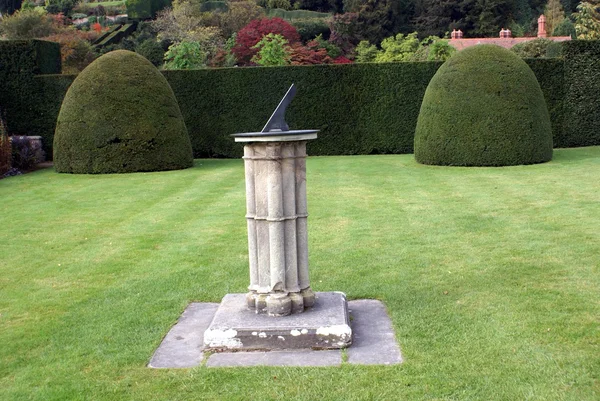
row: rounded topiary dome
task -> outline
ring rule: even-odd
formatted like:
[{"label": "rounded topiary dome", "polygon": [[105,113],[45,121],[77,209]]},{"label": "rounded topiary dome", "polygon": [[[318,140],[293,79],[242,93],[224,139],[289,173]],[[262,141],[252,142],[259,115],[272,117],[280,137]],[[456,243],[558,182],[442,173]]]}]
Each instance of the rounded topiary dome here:
[{"label": "rounded topiary dome", "polygon": [[126,173],[130,172],[171,170],[191,167],[193,163],[192,148],[185,124],[172,89],[161,73],[145,58],[133,52],[118,50],[106,54],[94,61],[77,76],[65,96],[58,117],[54,140],[54,166],[58,172],[71,173]]},{"label": "rounded topiary dome", "polygon": [[469,166],[501,166],[539,163],[552,160],[552,136],[550,119],[542,92],[535,75],[526,63],[512,52],[495,45],[478,45],[458,52],[441,66],[428,85],[421,107],[415,134],[414,148],[416,161],[423,164]]}]

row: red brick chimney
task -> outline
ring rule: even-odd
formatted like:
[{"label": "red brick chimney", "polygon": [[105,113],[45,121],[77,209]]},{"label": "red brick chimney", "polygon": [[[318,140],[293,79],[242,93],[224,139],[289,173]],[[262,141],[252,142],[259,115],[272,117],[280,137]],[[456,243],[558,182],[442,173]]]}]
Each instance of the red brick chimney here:
[{"label": "red brick chimney", "polygon": [[460,29],[458,30],[453,29],[453,30],[451,34],[451,39],[462,39],[463,37],[463,33]]},{"label": "red brick chimney", "polygon": [[500,32],[500,38],[510,38],[512,37],[512,33],[510,29],[506,29],[502,28]]},{"label": "red brick chimney", "polygon": [[547,33],[545,28],[546,24],[546,19],[544,15],[542,14],[538,19],[538,30],[537,37],[539,38],[543,38],[547,37]]}]

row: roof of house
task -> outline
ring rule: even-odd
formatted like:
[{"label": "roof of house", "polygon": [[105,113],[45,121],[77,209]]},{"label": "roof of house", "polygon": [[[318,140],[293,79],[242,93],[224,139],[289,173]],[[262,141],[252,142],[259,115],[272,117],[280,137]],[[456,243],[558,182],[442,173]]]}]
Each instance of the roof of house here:
[{"label": "roof of house", "polygon": [[[468,47],[480,44],[494,44],[508,49],[517,44],[537,39],[537,37],[519,37],[515,38],[470,38],[452,39],[447,42],[457,50],[461,50]],[[556,36],[554,37],[547,37],[547,39],[557,42],[567,41],[571,40],[571,36]]]}]

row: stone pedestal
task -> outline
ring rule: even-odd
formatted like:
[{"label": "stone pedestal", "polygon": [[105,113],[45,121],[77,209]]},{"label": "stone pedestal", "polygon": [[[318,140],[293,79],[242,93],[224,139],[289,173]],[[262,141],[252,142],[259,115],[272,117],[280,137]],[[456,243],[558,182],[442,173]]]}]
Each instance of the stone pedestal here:
[{"label": "stone pedestal", "polygon": [[299,313],[314,305],[315,296],[310,287],[308,263],[307,207],[306,194],[306,141],[317,137],[315,131],[288,131],[278,135],[257,133],[246,136],[236,136],[236,142],[247,142],[244,148],[248,239],[249,251],[250,283],[246,301],[249,308],[257,313],[266,313],[271,316],[284,316],[294,313]]},{"label": "stone pedestal", "polygon": [[234,135],[236,142],[246,142],[244,150],[250,278],[249,293],[245,294],[227,294],[223,299],[209,327],[204,334],[204,349],[217,351],[238,350],[312,349],[336,349],[348,347],[353,342],[345,294],[337,292],[315,294],[310,287],[308,264],[307,208],[306,191],[306,142],[317,137],[316,130],[293,131],[273,129],[265,132],[238,134]]}]

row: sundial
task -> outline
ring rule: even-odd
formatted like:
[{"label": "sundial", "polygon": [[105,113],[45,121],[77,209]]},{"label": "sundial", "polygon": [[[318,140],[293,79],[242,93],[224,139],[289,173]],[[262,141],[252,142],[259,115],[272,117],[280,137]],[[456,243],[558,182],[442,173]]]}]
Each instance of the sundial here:
[{"label": "sundial", "polygon": [[352,339],[345,296],[342,292],[316,293],[311,289],[309,277],[306,177],[306,144],[308,140],[316,139],[318,130],[291,130],[285,120],[285,112],[296,93],[296,87],[292,84],[261,131],[233,134],[236,142],[245,142],[244,151],[246,199],[246,219],[248,235],[249,270],[250,283],[247,294],[229,294],[225,296],[209,328],[204,335],[205,346],[210,349],[342,348],[348,346]]}]

